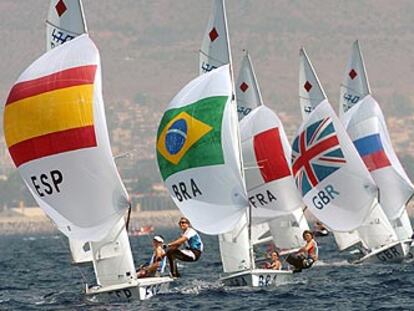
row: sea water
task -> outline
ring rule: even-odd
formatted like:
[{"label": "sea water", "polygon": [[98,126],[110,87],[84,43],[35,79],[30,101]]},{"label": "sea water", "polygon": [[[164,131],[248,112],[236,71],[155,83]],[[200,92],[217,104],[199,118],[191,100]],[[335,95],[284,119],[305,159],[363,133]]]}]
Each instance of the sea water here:
[{"label": "sea water", "polygon": [[[235,288],[223,287],[218,281],[221,271],[217,237],[203,236],[205,251],[199,262],[180,264],[181,279],[173,284],[168,292],[146,301],[134,301],[119,303],[104,303],[89,301],[83,294],[85,282],[94,283],[93,267],[87,265],[80,267],[70,265],[70,257],[66,238],[59,234],[25,236],[21,235],[0,237],[0,310],[198,310],[352,310],[414,310],[414,263],[365,265],[351,265],[336,250],[332,237],[317,238],[320,248],[320,260],[316,266],[309,270],[296,274],[292,284],[270,289]],[[130,238],[137,266],[146,261],[151,255],[151,238],[147,236]],[[179,235],[179,230],[163,230],[155,233],[164,235],[168,241],[174,239]]]}]

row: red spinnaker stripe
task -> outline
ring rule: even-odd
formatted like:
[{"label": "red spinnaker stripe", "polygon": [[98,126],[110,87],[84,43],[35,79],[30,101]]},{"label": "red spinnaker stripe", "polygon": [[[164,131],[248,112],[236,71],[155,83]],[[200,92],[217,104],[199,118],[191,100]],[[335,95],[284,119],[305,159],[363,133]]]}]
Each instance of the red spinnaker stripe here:
[{"label": "red spinnaker stripe", "polygon": [[18,83],[14,85],[9,94],[6,104],[7,105],[16,101],[20,100],[47,92],[69,87],[95,83],[94,82],[97,65],[87,65],[85,66],[81,66],[68,69],[35,79]]},{"label": "red spinnaker stripe", "polygon": [[339,142],[337,136],[332,136],[318,143],[307,150],[306,151],[302,149],[301,152],[302,153],[298,159],[297,157],[297,159],[293,165],[292,170],[293,170],[293,174],[296,175],[297,171],[307,164],[315,157],[324,151],[325,151],[330,148],[339,144]]},{"label": "red spinnaker stripe", "polygon": [[256,160],[260,168],[261,175],[266,183],[275,180],[288,176],[291,174],[288,164],[286,160],[278,128],[273,128],[259,134],[255,136],[253,141]]},{"label": "red spinnaker stripe", "polygon": [[53,133],[33,138],[16,144],[10,147],[9,151],[14,162],[17,167],[27,162],[48,156],[70,151],[85,148],[93,147],[97,146],[94,128],[93,124],[92,126],[81,127]]},{"label": "red spinnaker stripe", "polygon": [[366,166],[370,172],[384,167],[390,166],[391,164],[384,150],[380,150],[380,151],[367,155],[362,158]]}]

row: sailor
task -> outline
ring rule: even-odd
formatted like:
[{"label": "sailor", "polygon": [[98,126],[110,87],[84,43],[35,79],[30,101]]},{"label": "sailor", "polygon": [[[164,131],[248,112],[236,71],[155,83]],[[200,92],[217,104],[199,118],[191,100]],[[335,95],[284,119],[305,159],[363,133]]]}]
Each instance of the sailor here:
[{"label": "sailor", "polygon": [[166,264],[166,253],[163,248],[164,238],[160,235],[155,235],[152,241],[153,245],[153,253],[148,265],[141,266],[137,272],[137,278],[149,277],[153,277],[160,276],[164,272]]},{"label": "sailor", "polygon": [[294,272],[300,272],[304,269],[310,268],[318,259],[318,246],[316,242],[313,237],[314,237],[312,232],[306,229],[303,233],[303,239],[307,242],[304,246],[300,248],[296,254],[289,255],[286,259],[287,262],[295,267]]},{"label": "sailor", "polygon": [[[167,251],[166,255],[169,263],[171,274],[174,277],[180,277],[175,260],[176,259],[189,262],[196,261],[199,259],[203,250],[203,244],[199,235],[191,226],[190,222],[186,217],[181,217],[178,224],[182,231],[182,235],[177,239],[167,244]],[[185,249],[179,249],[181,245],[185,245]]]},{"label": "sailor", "polygon": [[271,254],[271,259],[272,259],[271,263],[266,263],[266,264],[265,268],[268,269],[277,270],[281,270],[282,268],[282,264],[279,258],[279,254],[277,251],[273,251]]}]

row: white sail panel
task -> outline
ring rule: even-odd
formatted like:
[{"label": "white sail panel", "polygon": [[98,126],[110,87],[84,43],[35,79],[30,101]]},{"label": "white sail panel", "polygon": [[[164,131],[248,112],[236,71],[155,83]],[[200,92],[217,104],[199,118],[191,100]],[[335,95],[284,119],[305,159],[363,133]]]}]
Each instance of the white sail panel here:
[{"label": "white sail panel", "polygon": [[340,116],[347,111],[361,100],[366,96],[371,93],[367,75],[363,58],[362,54],[360,49],[358,40],[353,43],[352,52],[345,71],[345,75],[342,83],[340,89],[339,112]]},{"label": "white sail panel", "polygon": [[407,212],[405,205],[403,208],[402,214],[394,220],[391,223],[395,232],[396,232],[397,236],[400,241],[411,239],[413,235],[413,230],[410,219]]},{"label": "white sail panel", "polygon": [[315,107],[320,103],[327,98],[314,69],[310,60],[304,48],[300,50],[299,78],[299,91],[300,103],[301,111],[303,119],[306,119]]},{"label": "white sail panel", "polygon": [[260,90],[251,60],[250,55],[246,52],[243,58],[240,69],[237,81],[235,86],[236,90],[237,106],[239,121],[247,115],[255,108],[263,104],[263,102]]},{"label": "white sail panel", "polygon": [[365,163],[380,191],[379,200],[381,205],[389,219],[393,220],[400,216],[405,207],[405,203],[409,200],[414,193],[414,188],[393,149],[383,114],[378,104],[371,95],[367,95],[364,99],[345,113],[341,119],[348,133]]},{"label": "white sail panel", "polygon": [[50,0],[50,4],[46,24],[46,39],[47,51],[70,40],[76,37],[87,32],[87,28],[86,24],[81,0]]},{"label": "white sail panel", "polygon": [[87,35],[83,35],[62,46],[52,50],[42,56],[23,72],[10,92],[4,111],[4,131],[8,148],[21,176],[38,203],[52,219],[61,231],[70,238],[86,241],[95,241],[103,239],[123,215],[128,206],[128,197],[112,158],[106,124],[101,88],[101,74],[99,53],[94,44]]},{"label": "white sail panel", "polygon": [[287,215],[279,217],[270,221],[269,222],[269,226],[275,245],[279,248],[283,250],[289,250],[299,248],[303,246],[304,242],[303,237],[303,232],[310,229],[307,221],[301,208],[300,208]]},{"label": "white sail panel", "polygon": [[332,230],[341,231],[352,231],[361,225],[368,215],[373,202],[377,196],[377,188],[341,123],[327,100],[317,106],[303,123],[299,130],[292,147],[292,170],[296,180],[296,184],[302,195],[305,203],[316,217]]},{"label": "white sail panel", "polygon": [[81,241],[70,239],[69,240],[69,246],[72,258],[72,262],[73,264],[77,264],[89,262],[93,260],[93,258],[90,243],[88,242]]},{"label": "white sail panel", "polygon": [[357,231],[343,232],[338,232],[334,231],[333,234],[339,251],[343,251],[359,243],[360,243],[361,240],[359,236]]},{"label": "white sail panel", "polygon": [[357,230],[359,236],[366,246],[370,249],[378,248],[398,240],[395,232],[392,227],[388,219],[380,205],[376,200],[373,204],[370,214],[363,224]]},{"label": "white sail panel", "polygon": [[223,270],[225,273],[229,273],[248,269],[253,268],[253,264],[250,257],[249,238],[248,230],[247,211],[233,229],[229,232],[219,235],[219,243],[221,259],[222,259]]},{"label": "white sail panel", "polygon": [[261,106],[256,108],[247,116],[240,121],[240,128],[242,147],[243,160],[245,169],[245,177],[249,200],[252,210],[253,223],[258,223],[286,214],[303,206],[301,197],[295,185],[290,166],[291,148],[281,122],[277,116],[272,110],[265,106]]},{"label": "white sail panel", "polygon": [[206,31],[204,36],[199,54],[199,73],[201,74],[206,73],[223,65],[230,64],[231,62],[231,53],[228,36],[227,18],[225,12],[225,4],[224,0],[213,0],[213,6],[212,13],[209,19]]},{"label": "white sail panel", "polygon": [[245,212],[248,205],[246,192],[241,174],[240,159],[240,153],[237,134],[238,126],[235,103],[231,101],[232,88],[229,69],[228,65],[196,78],[182,89],[170,103],[160,123],[157,138],[157,159],[162,177],[175,203],[197,229],[208,234],[218,234],[230,231]]},{"label": "white sail panel", "polygon": [[[264,222],[266,223],[253,224],[251,227],[251,244],[254,245],[260,244],[264,241],[268,242],[268,237],[270,236],[266,233],[269,233],[269,227],[268,223]],[[271,235],[270,238],[272,238]]]},{"label": "white sail panel", "polygon": [[134,261],[133,260],[130,244],[127,232],[125,227],[125,223],[122,218],[113,228],[106,238],[98,242],[90,242],[93,255],[93,264],[97,282],[97,284],[104,287],[107,286],[122,284],[126,284],[131,280],[136,278]]}]

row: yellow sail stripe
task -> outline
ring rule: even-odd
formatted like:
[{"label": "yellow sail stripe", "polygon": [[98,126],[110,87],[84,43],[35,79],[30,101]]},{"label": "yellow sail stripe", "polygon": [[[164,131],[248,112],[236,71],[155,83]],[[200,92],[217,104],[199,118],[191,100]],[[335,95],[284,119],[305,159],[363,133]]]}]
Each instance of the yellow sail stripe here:
[{"label": "yellow sail stripe", "polygon": [[4,121],[6,143],[8,147],[12,146],[20,142],[36,137],[60,131],[81,127],[93,125],[93,84],[88,84],[79,86],[70,87],[44,93],[17,101],[5,106]]}]

